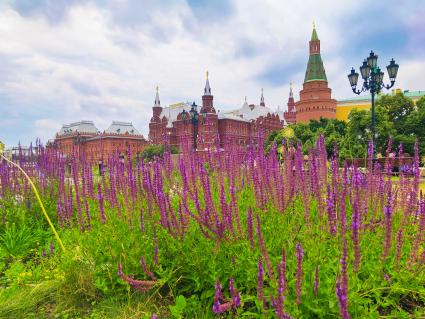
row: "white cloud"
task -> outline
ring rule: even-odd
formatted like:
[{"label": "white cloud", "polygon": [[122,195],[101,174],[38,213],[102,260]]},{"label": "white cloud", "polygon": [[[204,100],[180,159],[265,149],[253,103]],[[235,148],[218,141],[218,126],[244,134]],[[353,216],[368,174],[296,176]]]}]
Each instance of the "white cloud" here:
[{"label": "white cloud", "polygon": [[[311,32],[311,22],[315,19],[322,42],[322,51],[329,82],[336,97],[346,97],[350,92],[346,75],[349,70],[344,54],[345,46],[350,40],[344,36],[345,30],[339,27],[343,19],[360,10],[367,0],[339,2],[335,0],[317,1],[274,1],[234,0],[230,15],[222,18],[217,12],[196,17],[185,1],[145,2],[136,1],[134,6],[109,2],[102,7],[87,3],[79,3],[68,8],[61,21],[53,23],[41,14],[21,15],[10,7],[0,8],[0,96],[7,97],[8,104],[0,104],[0,115],[27,119],[35,124],[20,130],[26,130],[27,141],[36,137],[51,138],[61,124],[84,119],[94,120],[99,129],[106,129],[112,120],[132,121],[143,134],[147,135],[156,84],[160,86],[161,101],[164,105],[183,100],[195,100],[200,102],[206,69],[210,70],[210,78],[216,106],[220,109],[236,108],[243,103],[243,97],[247,94],[249,102],[259,102],[260,88],[264,87],[266,103],[273,108],[286,103],[290,83],[272,84],[260,79],[259,75],[274,68],[282,69],[282,78],[293,82],[297,91],[301,88],[308,55],[308,42]],[[425,82],[419,70],[425,66],[422,60],[405,63],[404,70],[400,69],[400,84],[413,88],[425,88]],[[16,143],[13,136],[7,136],[9,144]],[[292,65],[304,61],[295,70]]]},{"label": "white cloud", "polygon": [[60,130],[61,125],[57,122],[50,119],[39,119],[34,121],[34,131],[37,135],[36,136],[45,141],[52,138],[53,137],[51,133],[52,132],[56,132]]}]

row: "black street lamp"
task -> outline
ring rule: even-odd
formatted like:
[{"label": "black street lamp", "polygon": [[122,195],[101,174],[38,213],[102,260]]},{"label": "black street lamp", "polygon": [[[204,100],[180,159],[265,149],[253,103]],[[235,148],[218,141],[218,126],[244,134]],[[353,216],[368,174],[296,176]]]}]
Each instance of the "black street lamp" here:
[{"label": "black street lamp", "polygon": [[184,109],[182,113],[182,118],[185,124],[187,124],[186,119],[188,115],[189,115],[191,122],[193,125],[193,143],[194,149],[196,152],[197,146],[197,131],[199,119],[199,114],[197,110],[197,106],[194,101],[189,112],[186,112]]},{"label": "black street lamp", "polygon": [[[359,75],[353,67],[348,77],[353,92],[358,95],[363,92],[370,91],[371,95],[372,126],[371,128],[372,134],[372,142],[375,150],[376,148],[375,143],[376,136],[375,127],[375,94],[378,94],[382,88],[389,89],[394,86],[399,66],[395,62],[393,58],[387,67],[388,75],[390,80],[390,84],[386,85],[383,83],[384,71],[383,73],[377,64],[378,56],[372,50],[369,56],[365,59],[360,67],[360,73],[363,80],[363,85],[361,89],[357,89],[357,84]],[[373,157],[375,160],[375,151]]]}]

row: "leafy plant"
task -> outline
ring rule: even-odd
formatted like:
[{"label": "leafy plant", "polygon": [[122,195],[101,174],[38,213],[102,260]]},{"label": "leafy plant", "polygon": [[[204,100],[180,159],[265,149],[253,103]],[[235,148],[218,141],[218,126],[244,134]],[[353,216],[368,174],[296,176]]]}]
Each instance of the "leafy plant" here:
[{"label": "leafy plant", "polygon": [[15,223],[10,224],[5,227],[4,232],[0,236],[0,258],[5,258],[9,257],[16,258],[21,258],[27,255],[29,250],[36,247],[36,242],[40,239],[38,235],[34,233],[33,229],[23,224],[18,227]]}]

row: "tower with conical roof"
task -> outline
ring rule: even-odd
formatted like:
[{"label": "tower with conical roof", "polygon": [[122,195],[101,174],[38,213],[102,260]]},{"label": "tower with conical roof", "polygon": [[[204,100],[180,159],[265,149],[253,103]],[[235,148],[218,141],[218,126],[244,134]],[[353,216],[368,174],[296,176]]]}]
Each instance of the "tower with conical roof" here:
[{"label": "tower with conical roof", "polygon": [[202,97],[202,103],[201,114],[202,112],[211,113],[215,113],[215,110],[213,106],[213,96],[211,93],[211,89],[209,81],[209,73],[210,72],[206,71],[206,81],[204,89],[204,93]]},{"label": "tower with conical roof", "polygon": [[293,94],[292,83],[290,83],[290,89],[289,96],[287,104],[288,109],[285,113],[284,111],[284,118],[287,124],[293,124],[296,122],[296,118],[295,105]]},{"label": "tower with conical roof", "polygon": [[302,90],[300,92],[300,100],[295,103],[296,113],[296,123],[303,123],[313,119],[318,121],[321,117],[326,118],[336,119],[336,100],[331,98],[331,90],[328,86],[328,84],[325,70],[321,56],[320,45],[320,41],[314,24],[311,39],[309,43],[309,57]]},{"label": "tower with conical roof", "polygon": [[150,121],[149,126],[149,139],[155,143],[160,143],[162,140],[165,133],[165,129],[166,123],[161,120],[161,116],[163,109],[160,102],[159,93],[159,89],[157,85],[156,90],[156,94],[154,104],[153,108],[152,106],[153,115]]},{"label": "tower with conical roof", "polygon": [[261,90],[260,105],[261,106],[265,106],[264,94],[263,93],[263,87]]},{"label": "tower with conical roof", "polygon": [[200,111],[199,120],[197,128],[198,132],[197,140],[197,144],[198,150],[212,149],[216,145],[217,141],[216,141],[218,129],[218,116],[213,105],[213,96],[211,93],[211,89],[209,81],[209,74],[207,70],[206,75],[206,81],[204,89],[204,93],[202,97],[202,107]]},{"label": "tower with conical roof", "polygon": [[159,94],[159,88],[157,85],[156,90],[156,94],[153,108],[153,115],[154,117],[157,116],[159,117],[162,111],[162,108],[160,103]]}]

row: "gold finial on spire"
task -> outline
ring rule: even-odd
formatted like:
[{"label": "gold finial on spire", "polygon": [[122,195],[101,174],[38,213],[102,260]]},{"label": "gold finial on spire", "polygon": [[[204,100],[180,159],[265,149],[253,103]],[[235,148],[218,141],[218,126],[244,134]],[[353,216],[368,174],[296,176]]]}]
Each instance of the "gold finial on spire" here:
[{"label": "gold finial on spire", "polygon": [[209,73],[207,69],[206,74],[206,79],[208,79]]},{"label": "gold finial on spire", "polygon": [[157,84],[156,89],[157,94],[159,90],[159,86]]},{"label": "gold finial on spire", "polygon": [[247,96],[245,96],[245,102],[247,102]]},{"label": "gold finial on spire", "polygon": [[292,89],[292,85],[293,85],[291,81],[290,83],[290,89]]},{"label": "gold finial on spire", "polygon": [[314,30],[316,27],[314,20],[312,23],[313,27]]}]

